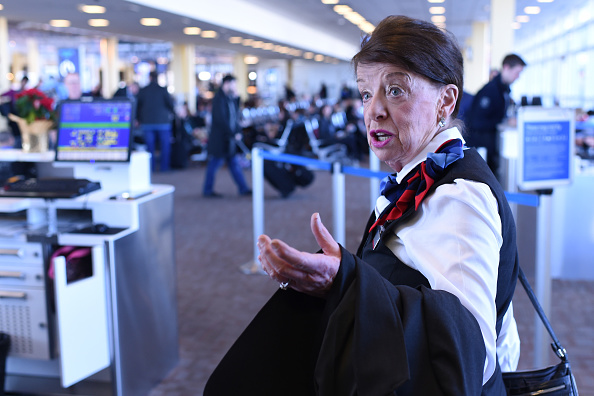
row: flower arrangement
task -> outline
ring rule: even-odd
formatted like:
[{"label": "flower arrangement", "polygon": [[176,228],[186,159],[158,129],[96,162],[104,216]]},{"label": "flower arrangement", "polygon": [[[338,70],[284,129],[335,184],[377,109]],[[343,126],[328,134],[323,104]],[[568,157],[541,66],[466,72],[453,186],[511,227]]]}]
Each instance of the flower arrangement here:
[{"label": "flower arrangement", "polygon": [[25,120],[29,125],[36,120],[48,120],[55,121],[56,113],[54,107],[54,100],[38,89],[31,89],[20,92],[15,95],[15,104],[17,115]]}]

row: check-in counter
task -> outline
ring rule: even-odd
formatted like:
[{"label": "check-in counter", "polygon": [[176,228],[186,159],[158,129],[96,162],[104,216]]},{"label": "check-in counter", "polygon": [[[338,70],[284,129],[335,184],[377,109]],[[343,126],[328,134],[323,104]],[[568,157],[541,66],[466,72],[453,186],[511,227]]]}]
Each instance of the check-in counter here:
[{"label": "check-in counter", "polygon": [[[149,154],[134,153],[129,165],[118,164],[113,170],[106,164],[97,165],[81,164],[82,169],[55,168],[55,172],[61,176],[70,171],[76,177],[95,175],[106,188],[72,199],[0,198],[0,330],[11,335],[12,346],[7,361],[6,391],[27,394],[145,395],[176,365],[178,358],[178,334],[173,219],[173,186],[151,185],[149,178]],[[68,269],[64,255],[50,260],[58,248],[64,247],[89,248],[92,265],[91,274],[74,282],[68,282]],[[14,159],[3,157],[0,152],[0,160],[39,160],[40,172],[50,175],[54,172],[51,158],[18,156]],[[142,172],[132,174],[127,167],[138,167]]]}]

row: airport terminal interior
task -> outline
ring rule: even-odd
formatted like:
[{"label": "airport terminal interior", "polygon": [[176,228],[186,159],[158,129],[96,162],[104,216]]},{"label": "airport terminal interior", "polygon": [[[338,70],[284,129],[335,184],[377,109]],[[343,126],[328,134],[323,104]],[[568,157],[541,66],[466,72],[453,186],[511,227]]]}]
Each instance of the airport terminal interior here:
[{"label": "airport terminal interior", "polygon": [[[336,240],[355,253],[380,190],[379,180],[393,171],[369,150],[362,103],[351,61],[363,39],[387,15],[403,15],[428,21],[453,34],[464,57],[464,97],[470,104],[482,87],[502,72],[504,56],[516,53],[525,64],[511,84],[504,115],[497,127],[497,178],[506,193],[516,224],[519,261],[568,355],[581,396],[594,396],[594,75],[594,0],[301,0],[220,0],[213,2],[174,0],[0,0],[0,301],[0,377],[7,395],[200,395],[221,359],[280,285],[261,269],[255,238],[263,232],[307,253],[320,250],[310,229],[310,216],[317,212]],[[237,132],[233,138],[234,162],[222,164],[209,191],[209,146],[215,97],[231,74],[237,90]],[[521,344],[519,371],[558,363],[547,334],[519,282],[512,301]],[[158,94],[168,98],[166,122],[156,121],[156,110],[145,103]],[[239,186],[234,171],[243,175],[248,187]],[[472,140],[467,108],[465,138]],[[541,141],[532,138],[542,130],[548,134]],[[547,156],[530,155],[543,147]]]}]

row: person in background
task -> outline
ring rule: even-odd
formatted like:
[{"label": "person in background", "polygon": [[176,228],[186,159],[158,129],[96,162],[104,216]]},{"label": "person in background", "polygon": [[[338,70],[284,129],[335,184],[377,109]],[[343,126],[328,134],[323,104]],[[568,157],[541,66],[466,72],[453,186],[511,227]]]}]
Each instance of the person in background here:
[{"label": "person in background", "polygon": [[81,86],[80,77],[78,73],[68,73],[63,80],[63,84],[66,91],[66,99],[76,100],[82,98],[82,91]]},{"label": "person in background", "polygon": [[173,100],[166,88],[159,85],[157,79],[159,74],[155,71],[151,71],[149,75],[149,84],[139,90],[136,106],[137,118],[144,136],[147,149],[152,154],[151,165],[152,170],[156,171],[156,144],[158,139],[160,149],[159,171],[165,172],[170,170],[172,127],[172,123],[174,111],[174,105]]},{"label": "person in background", "polygon": [[16,115],[16,96],[18,93],[26,90],[29,79],[26,75],[21,79],[19,87],[17,90],[11,89],[1,95],[0,102],[0,113],[7,118],[8,125],[11,131],[13,138],[14,144],[14,148],[22,148],[22,141],[20,129],[17,123],[7,117],[11,113]]},{"label": "person in background", "polygon": [[237,92],[237,84],[235,76],[231,75],[227,75],[223,78],[221,86],[215,95],[212,102],[212,111],[211,130],[209,135],[207,148],[209,160],[207,166],[206,175],[203,187],[203,196],[211,198],[219,198],[223,195],[214,191],[215,177],[218,170],[221,165],[226,162],[229,170],[239,190],[239,194],[244,196],[251,195],[252,191],[247,185],[236,155],[236,135],[240,133],[239,118],[239,98]]},{"label": "person in background", "polygon": [[282,395],[498,395],[506,395],[501,370],[515,370],[519,357],[519,340],[511,303],[518,273],[515,222],[501,186],[476,150],[465,146],[457,116],[463,84],[463,58],[454,36],[427,21],[392,15],[380,22],[370,36],[363,38],[360,51],[352,58],[359,92],[364,104],[364,121],[368,143],[378,158],[395,171],[381,182],[381,194],[370,217],[356,255],[337,244],[317,213],[312,214],[310,228],[321,250],[314,254],[298,250],[280,240],[262,234],[257,240],[262,268],[281,287],[253,320],[210,377],[203,395],[242,394],[275,394],[280,388]]},{"label": "person in background", "polygon": [[499,177],[499,162],[498,127],[506,118],[508,107],[511,103],[510,92],[510,85],[518,79],[526,64],[524,60],[515,54],[509,54],[503,59],[501,72],[496,75],[484,86],[478,92],[474,98],[469,112],[465,116],[469,132],[469,145],[476,147],[485,147],[487,151],[486,161],[495,175]]}]

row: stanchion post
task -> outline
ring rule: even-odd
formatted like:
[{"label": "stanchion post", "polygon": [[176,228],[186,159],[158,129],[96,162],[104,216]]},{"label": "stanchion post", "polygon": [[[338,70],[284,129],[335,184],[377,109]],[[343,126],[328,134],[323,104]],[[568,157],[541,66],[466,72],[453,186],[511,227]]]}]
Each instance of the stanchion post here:
[{"label": "stanchion post", "polygon": [[[535,282],[536,296],[542,307],[546,315],[550,318],[551,304],[551,229],[552,207],[551,205],[553,189],[548,190],[539,190],[539,205],[537,209],[537,227],[536,244],[535,267]],[[550,352],[550,339],[537,313],[535,315],[534,366],[538,367],[547,365]]]},{"label": "stanchion post", "polygon": [[251,161],[252,171],[252,194],[253,216],[253,244],[254,252],[253,261],[245,264],[241,266],[241,270],[247,274],[252,274],[263,273],[263,272],[258,259],[259,252],[257,244],[258,236],[264,233],[264,181],[263,158],[261,154],[261,149],[257,148],[253,148]]},{"label": "stanchion post", "polygon": [[346,213],[345,204],[345,176],[342,170],[341,162],[333,162],[333,223],[334,239],[340,244],[344,246],[345,244],[345,217]]},{"label": "stanchion post", "polygon": [[[373,211],[375,207],[377,199],[379,195],[380,180],[375,177],[370,177],[370,211]],[[380,171],[380,161],[379,159],[370,148],[369,155],[369,168],[371,171],[378,172]]]}]

